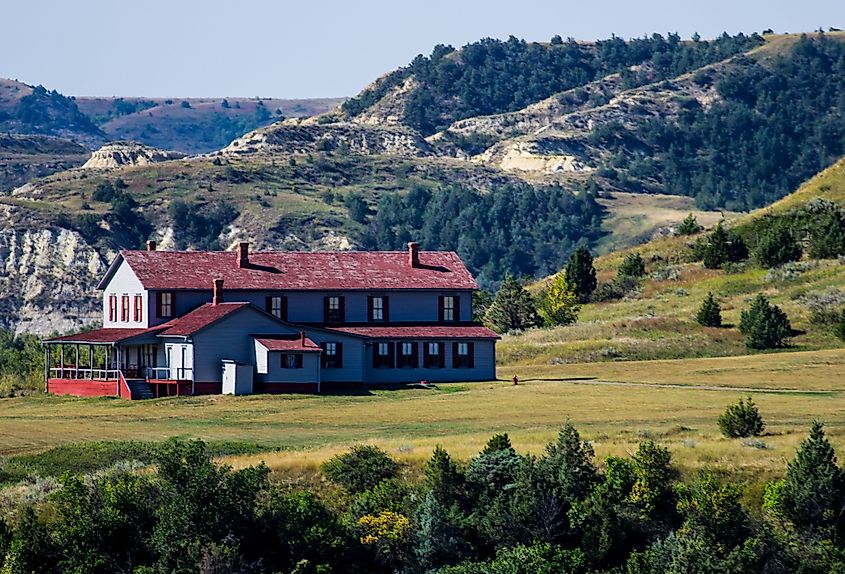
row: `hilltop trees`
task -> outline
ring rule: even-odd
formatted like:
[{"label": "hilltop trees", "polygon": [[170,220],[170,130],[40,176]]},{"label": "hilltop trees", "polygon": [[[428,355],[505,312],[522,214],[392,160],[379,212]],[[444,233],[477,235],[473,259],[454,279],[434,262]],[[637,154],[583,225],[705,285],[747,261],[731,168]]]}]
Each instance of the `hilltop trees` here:
[{"label": "hilltop trees", "polygon": [[696,315],[696,320],[700,325],[708,327],[722,327],[721,307],[711,291],[706,296]]},{"label": "hilltop trees", "polygon": [[778,306],[770,304],[769,300],[762,294],[758,294],[749,309],[741,312],[740,332],[746,335],[746,343],[749,348],[756,349],[770,349],[782,346],[787,338],[791,336],[791,325],[787,316]]},{"label": "hilltop trees", "polygon": [[579,245],[571,255],[565,271],[565,275],[567,280],[577,295],[580,302],[585,303],[589,301],[590,296],[595,290],[597,285],[595,268],[593,264],[593,258],[588,248],[583,245]]},{"label": "hilltop trees", "polygon": [[485,321],[495,330],[500,333],[515,330],[522,330],[539,325],[540,321],[533,298],[513,276],[507,275],[485,315]]}]

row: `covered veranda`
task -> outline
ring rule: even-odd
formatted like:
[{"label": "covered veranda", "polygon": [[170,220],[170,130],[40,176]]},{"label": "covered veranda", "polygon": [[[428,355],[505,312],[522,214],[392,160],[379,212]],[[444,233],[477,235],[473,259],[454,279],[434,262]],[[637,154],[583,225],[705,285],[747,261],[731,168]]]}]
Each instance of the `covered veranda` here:
[{"label": "covered veranda", "polygon": [[160,342],[155,335],[161,329],[134,328],[110,328],[93,330],[65,336],[50,338],[43,341],[45,356],[45,392],[83,396],[113,396],[132,399],[132,389],[127,380],[146,380],[148,368],[155,368],[158,360]]}]

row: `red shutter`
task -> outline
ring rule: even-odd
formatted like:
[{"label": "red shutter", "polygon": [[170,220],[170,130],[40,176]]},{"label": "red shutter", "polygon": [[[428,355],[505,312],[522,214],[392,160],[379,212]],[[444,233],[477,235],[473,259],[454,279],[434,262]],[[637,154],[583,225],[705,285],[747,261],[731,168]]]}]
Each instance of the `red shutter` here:
[{"label": "red shutter", "polygon": [[108,317],[109,321],[115,321],[115,314],[116,296],[111,294],[108,297]]},{"label": "red shutter", "polygon": [[162,293],[160,292],[156,292],[156,317],[161,318],[162,316]]},{"label": "red shutter", "polygon": [[374,307],[373,300],[373,296],[368,296],[367,299],[367,321],[369,322],[373,321],[373,311]]},{"label": "red shutter", "polygon": [[439,367],[444,369],[445,365],[445,343],[441,342],[437,343],[439,348]]},{"label": "red shutter", "polygon": [[431,362],[431,357],[429,351],[429,346],[427,342],[423,342],[423,368],[430,368]]},{"label": "red shutter", "polygon": [[468,360],[468,368],[474,368],[474,342],[467,342]]},{"label": "red shutter", "polygon": [[296,356],[295,363],[296,368],[303,368],[303,354],[299,352]]},{"label": "red shutter", "polygon": [[134,322],[141,322],[143,314],[143,304],[141,295],[135,295],[134,300]]},{"label": "red shutter", "polygon": [[341,296],[339,298],[339,322],[341,323],[345,322],[345,297]]},{"label": "red shutter", "polygon": [[265,299],[265,311],[270,314],[272,314],[272,296],[266,296]]},{"label": "red shutter", "polygon": [[336,358],[337,368],[341,368],[343,364],[343,345],[339,341],[336,345]]},{"label": "red shutter", "polygon": [[444,320],[444,296],[440,295],[439,297],[438,295],[438,321],[441,322]]},{"label": "red shutter", "polygon": [[418,351],[419,351],[417,342],[412,342],[412,361],[411,366],[414,368],[418,368],[419,364],[419,355]]},{"label": "red shutter", "polygon": [[170,300],[171,304],[170,313],[169,317],[175,317],[176,315],[176,293],[174,292],[170,292]]},{"label": "red shutter", "polygon": [[329,315],[330,311],[329,304],[329,296],[325,296],[324,299],[324,320],[327,324],[329,321]]},{"label": "red shutter", "polygon": [[388,366],[391,368],[395,368],[396,365],[395,360],[395,351],[397,343],[389,342],[388,345]]},{"label": "red shutter", "polygon": [[452,347],[452,368],[456,368],[459,363],[459,342],[453,342]]},{"label": "red shutter", "polygon": [[321,366],[321,368],[326,368],[327,357],[326,350],[326,343],[322,342],[324,343],[320,343],[320,346],[322,350],[320,362]]},{"label": "red shutter", "polygon": [[373,367],[375,368],[380,366],[379,363],[379,343],[375,341],[372,345],[373,357]]},{"label": "red shutter", "polygon": [[286,295],[281,298],[281,319],[287,322],[288,318],[288,299]]},{"label": "red shutter", "polygon": [[453,313],[454,321],[458,322],[461,320],[460,315],[460,296],[456,294],[453,298]]},{"label": "red shutter", "polygon": [[389,320],[389,300],[388,296],[384,296],[382,297],[383,307],[383,321],[388,322]]}]

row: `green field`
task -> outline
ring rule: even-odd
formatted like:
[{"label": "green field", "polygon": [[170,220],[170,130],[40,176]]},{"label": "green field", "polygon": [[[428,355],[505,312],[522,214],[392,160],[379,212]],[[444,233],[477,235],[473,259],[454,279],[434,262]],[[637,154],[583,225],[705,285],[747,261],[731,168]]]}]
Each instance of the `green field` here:
[{"label": "green field", "polygon": [[[635,451],[638,443],[650,437],[669,447],[678,466],[685,474],[705,466],[756,483],[781,473],[814,417],[824,421],[834,445],[845,449],[845,351],[821,351],[731,358],[500,368],[500,382],[445,384],[434,390],[409,389],[376,391],[362,395],[299,396],[199,397],[130,402],[113,399],[87,399],[47,396],[29,396],[0,400],[0,454],[14,458],[73,443],[102,440],[158,441],[172,436],[195,437],[221,444],[234,442],[252,445],[251,449],[236,448],[230,451],[248,453],[223,457],[236,466],[264,461],[280,475],[311,475],[321,461],[357,442],[381,445],[400,460],[416,465],[428,458],[434,445],[441,444],[458,458],[467,459],[479,451],[492,433],[509,432],[517,449],[538,453],[568,418],[594,443],[599,461],[609,454],[626,455]],[[722,438],[715,421],[728,403],[752,393],[769,427],[758,441],[743,442]],[[517,373],[523,381],[516,387],[506,380]],[[60,450],[53,457],[69,457]]]}]

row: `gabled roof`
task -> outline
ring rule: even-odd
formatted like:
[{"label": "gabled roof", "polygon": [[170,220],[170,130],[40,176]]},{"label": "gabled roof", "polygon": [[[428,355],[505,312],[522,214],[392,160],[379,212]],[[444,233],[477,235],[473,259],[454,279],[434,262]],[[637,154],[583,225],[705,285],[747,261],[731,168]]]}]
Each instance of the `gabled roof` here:
[{"label": "gabled roof", "polygon": [[456,253],[442,251],[422,251],[419,256],[420,266],[412,267],[408,261],[408,253],[404,251],[290,252],[250,252],[248,267],[239,268],[237,252],[135,251],[122,251],[98,286],[103,289],[121,262],[126,261],[146,289],[163,290],[210,290],[212,278],[223,278],[226,290],[366,290],[433,289],[473,290],[479,287]]},{"label": "gabled roof", "polygon": [[95,343],[104,344],[122,342],[130,339],[149,334],[157,334],[166,326],[160,325],[152,328],[101,328],[73,334],[45,339],[44,343]]},{"label": "gabled roof", "polygon": [[253,336],[253,338],[270,351],[288,351],[311,352],[321,352],[322,348],[309,338],[305,337],[301,334],[293,334],[289,335],[269,335]]},{"label": "gabled roof", "polygon": [[327,330],[371,338],[378,338],[401,339],[405,338],[422,339],[500,339],[499,335],[486,327],[475,325],[456,326],[436,325],[416,325],[414,326],[352,326],[327,328]]},{"label": "gabled roof", "polygon": [[215,304],[207,303],[188,313],[164,324],[160,326],[166,328],[158,335],[165,336],[190,336],[213,324],[227,316],[240,310],[252,306],[250,303],[242,302],[224,303]]}]

